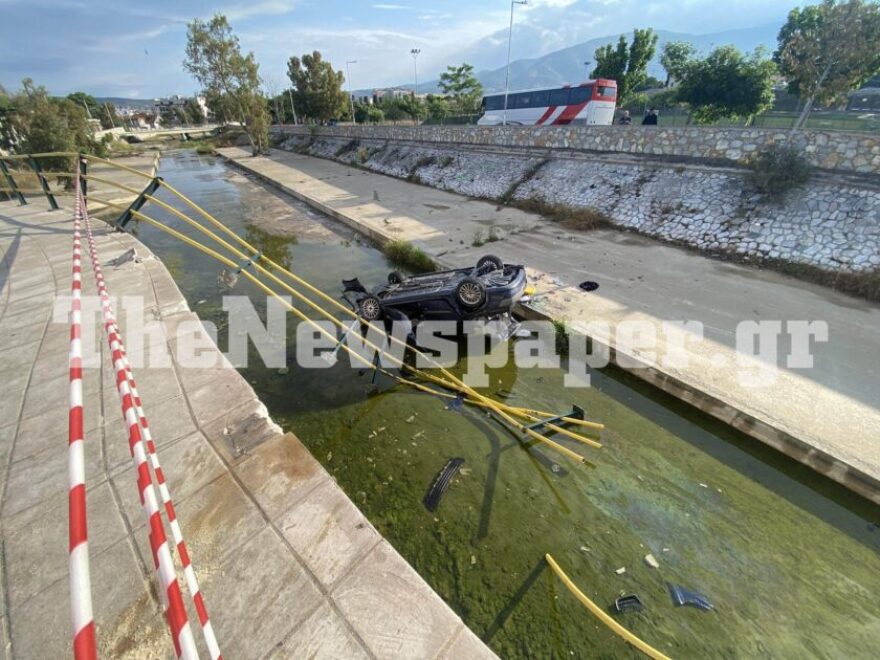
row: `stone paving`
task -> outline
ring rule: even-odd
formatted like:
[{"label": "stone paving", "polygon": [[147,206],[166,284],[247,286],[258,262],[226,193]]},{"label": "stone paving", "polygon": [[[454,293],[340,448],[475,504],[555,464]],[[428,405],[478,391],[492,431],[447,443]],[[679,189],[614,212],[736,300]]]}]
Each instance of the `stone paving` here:
[{"label": "stone paving", "polygon": [[[382,243],[397,239],[408,240],[447,267],[466,267],[488,252],[497,254],[508,262],[525,264],[537,293],[524,313],[563,320],[614,351],[617,362],[643,379],[807,465],[876,502],[880,502],[880,340],[880,306],[772,272],[718,261],[621,231],[573,231],[533,214],[305,155],[275,150],[270,157],[253,157],[243,148],[226,148],[218,153],[267,182]],[[737,350],[738,323],[767,321],[817,320],[828,323],[829,341],[812,343],[813,368],[787,369],[789,338],[783,335],[772,361],[774,381],[753,386],[743,377],[764,371],[769,363]],[[613,330],[624,321],[650,325],[659,343],[646,349],[633,338],[623,339]],[[701,323],[702,336],[666,323],[687,320]],[[600,282],[599,290],[587,295],[576,286],[585,279]],[[473,239],[478,235],[485,239],[490,228],[500,242],[482,245]],[[606,323],[607,330],[585,327],[585,322]]]},{"label": "stone paving", "polygon": [[[148,318],[162,325],[160,340],[144,350],[150,365],[171,354],[168,365],[133,369],[178,515],[223,654],[229,658],[488,658],[494,656],[368,522],[297,438],[281,432],[247,383],[211,343],[204,351],[216,366],[197,369],[181,367],[174,353],[179,341],[199,333],[200,326],[162,263],[132,237],[102,228],[95,235],[102,264],[135,246],[140,259],[104,269],[111,296],[144,296]],[[65,312],[52,322],[56,297],[69,294],[72,243],[70,211],[48,212],[38,199],[26,206],[0,201],[0,475],[2,543],[1,658],[58,658],[70,656],[67,520],[67,372],[68,328]],[[105,340],[99,333],[86,341],[100,356],[100,367],[85,369],[84,389],[90,557],[95,619],[101,657],[168,658],[174,656],[152,580],[152,562]],[[84,257],[84,295],[96,294],[88,258]],[[190,621],[205,658],[197,620],[191,610]],[[127,338],[125,314],[119,314],[123,338]]]}]

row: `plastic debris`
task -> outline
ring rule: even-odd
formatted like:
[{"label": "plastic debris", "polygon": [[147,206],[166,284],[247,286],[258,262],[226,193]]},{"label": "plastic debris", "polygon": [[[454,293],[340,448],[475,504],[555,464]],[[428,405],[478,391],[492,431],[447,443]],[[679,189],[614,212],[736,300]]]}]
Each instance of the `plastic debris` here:
[{"label": "plastic debris", "polygon": [[644,558],[645,563],[650,567],[656,569],[660,567],[659,563],[653,554],[649,553]]},{"label": "plastic debris", "polygon": [[412,415],[406,419],[406,423],[413,423],[415,419],[415,417],[416,416]]},{"label": "plastic debris", "polygon": [[431,485],[423,501],[426,508],[432,512],[436,510],[439,505],[442,496],[450,486],[453,478],[460,468],[464,463],[464,459],[459,457],[455,457],[448,460]]},{"label": "plastic debris", "polygon": [[678,585],[667,584],[674,606],[692,606],[707,611],[715,608],[709,601],[707,597],[700,593],[686,589]]},{"label": "plastic debris", "polygon": [[625,567],[621,567],[617,569],[616,570],[615,572],[617,575],[621,575],[625,573],[626,572],[626,568]]},{"label": "plastic debris", "polygon": [[462,393],[458,393],[454,399],[450,401],[446,408],[447,410],[456,411],[460,411],[462,408],[464,400],[464,396]]},{"label": "plastic debris", "polygon": [[599,287],[598,283],[591,281],[584,281],[578,285],[580,289],[586,292],[591,292],[597,290]]},{"label": "plastic debris", "polygon": [[613,604],[618,613],[622,613],[630,611],[642,611],[645,607],[643,603],[636,594],[629,594],[618,597]]}]

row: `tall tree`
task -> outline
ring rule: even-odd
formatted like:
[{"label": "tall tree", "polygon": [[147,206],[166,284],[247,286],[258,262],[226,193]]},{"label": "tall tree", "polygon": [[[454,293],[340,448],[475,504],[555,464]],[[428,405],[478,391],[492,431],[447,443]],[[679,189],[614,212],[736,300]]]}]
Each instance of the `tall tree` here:
[{"label": "tall tree", "polygon": [[99,118],[101,110],[94,96],[83,92],[75,92],[68,95],[66,98],[86,109],[89,118]]},{"label": "tall tree", "polygon": [[752,117],[771,108],[774,99],[773,88],[773,79],[776,73],[776,65],[764,55],[766,51],[759,49],[746,56],[733,45],[716,48],[706,58],[692,60],[686,68],[677,90],[677,98],[691,107],[694,119],[699,123],[710,123],[726,117]]},{"label": "tall tree", "polygon": [[468,114],[477,112],[480,106],[483,92],[482,86],[474,74],[474,67],[466,62],[459,66],[448,66],[446,71],[441,74],[439,81],[440,88],[450,99],[454,111],[463,114]]},{"label": "tall tree", "polygon": [[594,54],[596,65],[591,74],[595,78],[605,78],[617,81],[618,91],[618,97],[622,102],[636,88],[643,84],[647,79],[647,65],[654,56],[658,37],[651,28],[646,29],[634,29],[632,43],[628,42],[625,36],[621,35],[616,45],[607,44],[597,49]]},{"label": "tall tree", "polygon": [[335,71],[329,61],[324,60],[320,52],[315,51],[311,54],[306,54],[301,57],[290,57],[288,64],[288,75],[294,88],[294,96],[297,112],[318,121],[325,121],[336,118],[345,113],[349,104],[348,94],[342,89],[345,79],[342,71]]},{"label": "tall tree", "polygon": [[695,47],[691,43],[679,41],[671,41],[664,44],[661,56],[660,61],[667,74],[665,84],[668,88],[673,82],[677,83],[683,78],[690,60],[695,56],[696,52]]},{"label": "tall tree", "polygon": [[798,94],[804,102],[803,110],[794,126],[795,131],[803,125],[816,102],[827,104],[844,101],[847,93],[857,88],[868,79],[880,71],[880,5],[866,0],[825,0],[820,4],[792,10],[778,37],[778,48],[775,54],[781,73],[789,82],[789,91]]},{"label": "tall tree", "polygon": [[268,147],[268,124],[266,103],[260,90],[261,80],[259,74],[259,67],[252,52],[243,56],[238,40],[224,15],[218,13],[208,23],[197,19],[188,24],[188,38],[184,66],[203,87],[208,98],[222,97],[222,107],[230,114],[225,119],[234,119],[242,125],[248,138],[254,155],[264,152]]}]

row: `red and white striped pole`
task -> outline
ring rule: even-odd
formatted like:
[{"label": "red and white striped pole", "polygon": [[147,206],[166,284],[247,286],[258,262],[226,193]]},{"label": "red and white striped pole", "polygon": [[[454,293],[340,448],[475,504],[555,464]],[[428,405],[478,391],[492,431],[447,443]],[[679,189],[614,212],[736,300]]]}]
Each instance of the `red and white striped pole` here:
[{"label": "red and white striped pole", "polygon": [[143,440],[123,359],[123,343],[116,329],[117,325],[104,280],[87,212],[83,208],[83,217],[85,224],[91,260],[101,301],[105,328],[116,374],[117,389],[120,397],[123,417],[128,428],[130,450],[138,476],[138,485],[141,502],[150,532],[149,537],[155,567],[160,585],[159,592],[163,602],[177,657],[189,660],[199,657],[190,626],[160,513],[150,470],[147,463]]},{"label": "red and white striped pole", "polygon": [[82,282],[81,255],[81,199],[80,180],[76,177],[76,207],[74,211],[72,280],[71,295],[69,366],[69,446],[68,466],[69,486],[69,558],[70,606],[73,634],[73,651],[75,660],[93,660],[97,658],[95,627],[93,618],[87,533],[87,515],[84,458],[84,423],[82,387],[82,346],[81,342]]}]

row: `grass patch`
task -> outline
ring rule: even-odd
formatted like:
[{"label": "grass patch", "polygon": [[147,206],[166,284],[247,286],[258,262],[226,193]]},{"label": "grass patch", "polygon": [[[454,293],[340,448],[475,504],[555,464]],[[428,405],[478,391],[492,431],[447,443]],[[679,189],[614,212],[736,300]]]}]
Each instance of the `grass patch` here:
[{"label": "grass patch", "polygon": [[528,212],[536,213],[562,224],[568,228],[577,230],[586,231],[597,229],[614,227],[614,223],[610,216],[600,210],[590,207],[578,208],[556,203],[551,203],[539,198],[529,198],[513,202],[512,206]]},{"label": "grass patch", "polygon": [[759,151],[750,161],[748,165],[750,172],[748,178],[752,185],[761,192],[770,197],[778,197],[790,190],[802,186],[809,180],[812,168],[800,152],[788,146],[780,145],[774,145]]},{"label": "grass patch", "polygon": [[840,272],[836,273],[811,265],[775,259],[764,259],[759,262],[765,266],[803,281],[807,281],[827,287],[840,292],[880,303],[880,269],[855,273]]},{"label": "grass patch", "polygon": [[435,270],[435,265],[433,261],[424,251],[408,242],[401,240],[395,240],[386,244],[383,251],[388,258],[396,265],[410,271],[415,273],[430,272]]},{"label": "grass patch", "polygon": [[338,158],[351,152],[356,150],[359,144],[357,140],[350,140],[350,141],[339,147],[336,151],[334,155]]},{"label": "grass patch", "polygon": [[445,168],[451,165],[455,158],[449,155],[446,155],[441,158],[439,163],[441,168]]},{"label": "grass patch", "polygon": [[540,170],[550,159],[543,159],[534,164],[524,173],[522,177],[511,184],[498,200],[501,204],[508,205],[514,205],[514,196],[518,188],[534,178]]},{"label": "grass patch", "polygon": [[569,331],[565,321],[553,319],[552,321],[555,333],[555,348],[557,355],[564,356],[568,355],[570,342],[569,337]]}]

